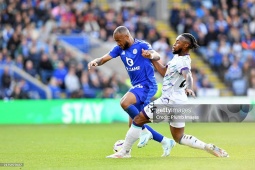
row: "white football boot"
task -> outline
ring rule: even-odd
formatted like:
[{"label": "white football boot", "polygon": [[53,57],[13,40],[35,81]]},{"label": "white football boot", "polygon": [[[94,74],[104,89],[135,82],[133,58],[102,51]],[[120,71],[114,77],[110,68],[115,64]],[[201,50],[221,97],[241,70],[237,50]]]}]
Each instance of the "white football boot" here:
[{"label": "white football boot", "polygon": [[206,151],[213,155],[217,157],[229,157],[229,154],[224,150],[212,144],[206,144],[205,149]]},{"label": "white football boot", "polygon": [[121,150],[120,151],[108,156],[105,157],[107,158],[131,158],[131,150],[129,151],[124,151],[123,149]]},{"label": "white football boot", "polygon": [[137,143],[138,148],[142,148],[143,147],[147,144],[149,140],[153,138],[152,133],[148,130],[145,128],[141,133],[140,135],[138,145]]},{"label": "white football boot", "polygon": [[172,139],[167,139],[169,138],[165,139],[168,141],[166,142],[163,144],[162,143],[163,153],[161,157],[165,157],[169,156],[172,149],[176,144],[176,142]]}]

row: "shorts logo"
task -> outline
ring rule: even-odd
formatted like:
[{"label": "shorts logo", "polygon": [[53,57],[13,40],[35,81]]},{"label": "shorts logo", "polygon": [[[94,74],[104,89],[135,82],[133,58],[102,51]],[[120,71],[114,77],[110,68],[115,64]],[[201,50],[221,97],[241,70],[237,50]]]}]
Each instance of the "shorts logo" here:
[{"label": "shorts logo", "polygon": [[138,84],[134,86],[130,89],[139,88],[143,88],[143,85],[139,84]]},{"label": "shorts logo", "polygon": [[132,59],[127,57],[126,56],[126,61],[127,63],[130,67],[133,66],[134,63]]},{"label": "shorts logo", "polygon": [[133,54],[137,54],[137,49],[134,49],[133,52]]}]

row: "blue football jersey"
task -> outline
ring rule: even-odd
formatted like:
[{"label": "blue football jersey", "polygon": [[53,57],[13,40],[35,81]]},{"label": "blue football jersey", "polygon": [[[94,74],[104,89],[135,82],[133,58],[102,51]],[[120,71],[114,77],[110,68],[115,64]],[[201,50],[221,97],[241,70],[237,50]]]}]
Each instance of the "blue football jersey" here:
[{"label": "blue football jersey", "polygon": [[150,60],[150,59],[145,58],[141,55],[142,53],[142,49],[147,50],[152,50],[152,48],[150,44],[144,41],[135,39],[134,43],[127,49],[123,50],[118,45],[113,48],[109,53],[109,55],[113,58],[120,56],[122,61],[123,62],[128,73],[131,81],[131,84],[134,86],[141,83],[146,83],[146,82],[155,84],[156,86],[156,80],[154,74],[154,70],[153,65]]}]

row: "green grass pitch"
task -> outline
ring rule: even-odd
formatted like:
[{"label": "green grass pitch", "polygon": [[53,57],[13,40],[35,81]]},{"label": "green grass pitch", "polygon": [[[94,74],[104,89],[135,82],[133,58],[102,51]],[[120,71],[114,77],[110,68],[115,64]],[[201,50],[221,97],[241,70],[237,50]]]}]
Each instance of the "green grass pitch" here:
[{"label": "green grass pitch", "polygon": [[[230,158],[217,158],[204,151],[190,148],[185,146],[177,145],[172,150],[170,157],[161,158],[162,150],[161,145],[151,140],[145,148],[138,149],[135,144],[132,150],[132,158],[128,159],[106,159],[105,156],[113,153],[112,149],[113,143],[120,139],[124,139],[127,129],[127,123],[116,123],[112,124],[73,125],[0,125],[0,163],[24,163],[24,167],[0,167],[0,170],[5,169],[26,169],[30,170],[45,169],[68,169],[100,169],[104,170],[107,169],[111,170],[116,169],[130,169],[160,170],[167,169],[177,170],[190,169],[209,169],[240,170],[255,169],[255,123],[188,123],[185,130],[187,134],[191,134],[204,141],[213,143],[218,146],[224,148],[229,154]],[[170,138],[169,125],[163,124],[150,124],[157,130]]]}]

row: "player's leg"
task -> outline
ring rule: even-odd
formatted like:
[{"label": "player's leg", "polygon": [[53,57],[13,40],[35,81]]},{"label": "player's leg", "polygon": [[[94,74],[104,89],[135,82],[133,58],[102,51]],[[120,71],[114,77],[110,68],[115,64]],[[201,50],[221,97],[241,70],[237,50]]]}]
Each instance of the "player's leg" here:
[{"label": "player's leg", "polygon": [[[151,107],[154,107],[154,103],[160,103],[161,99],[160,98],[158,99],[146,106],[142,112],[140,112],[140,114],[134,118],[133,122],[138,126],[140,126],[145,123],[149,123],[151,119],[152,121],[153,119],[153,115],[154,113]],[[164,137],[163,137],[160,142],[162,145],[163,150],[163,154],[162,157],[164,157],[169,156],[172,149],[175,145],[175,141],[171,139]],[[150,129],[149,125],[147,128]],[[141,136],[140,134],[140,138],[141,140]],[[143,132],[142,130],[141,134]]]},{"label": "player's leg", "polygon": [[[146,124],[142,127],[142,131],[141,134],[139,138],[139,141],[137,146],[140,148],[145,146],[148,142],[151,138],[152,139],[161,143],[167,142],[165,141],[169,138],[167,138],[163,136],[159,133],[150,127],[150,126]],[[130,128],[132,124],[132,120],[133,121],[131,117],[129,117],[129,120],[128,124],[129,128]]]},{"label": "player's leg", "polygon": [[[142,131],[142,127],[144,124],[149,122],[149,120],[145,118],[143,114],[141,113],[138,115],[137,115],[133,121],[133,122],[126,135],[122,150],[106,157],[107,158],[129,158],[131,157],[130,153],[132,146],[139,138],[140,134]],[[134,122],[137,121],[138,123],[138,124]]]},{"label": "player's leg", "polygon": [[[140,148],[145,146],[148,142],[151,138],[152,139],[160,143],[165,142],[167,138],[162,135],[153,129],[149,126],[148,125],[144,125],[143,130],[141,134],[139,139],[140,139],[137,146]],[[140,111],[151,102],[151,100],[156,93],[158,89],[156,88],[158,87],[152,84],[146,84],[148,88],[144,92],[141,97],[143,100],[143,102],[139,102],[143,105],[140,105]]]},{"label": "player's leg", "polygon": [[205,143],[202,141],[201,141],[195,137],[190,135],[184,134],[184,129],[185,123],[181,123],[177,122],[179,123],[170,123],[170,130],[174,140],[178,143],[192,147],[192,148],[203,149],[205,148],[206,143]]},{"label": "player's leg", "polygon": [[[108,158],[129,158],[130,156],[130,150],[135,141],[139,138],[140,134],[142,131],[142,127],[145,123],[149,123],[151,119],[152,121],[153,119],[153,112],[149,107],[152,105],[147,105],[144,110],[145,111],[140,112],[134,119],[133,122],[126,135],[125,141],[123,145],[123,149],[120,151],[107,157]],[[167,152],[169,156],[171,150],[175,143],[172,139],[171,146],[171,148],[169,147]]]},{"label": "player's leg", "polygon": [[129,117],[129,122],[128,123],[129,129],[131,127],[132,123],[132,119],[133,118]]},{"label": "player's leg", "polygon": [[[142,104],[144,102],[140,100],[144,98],[145,100],[147,97],[148,96],[144,97],[144,89],[138,88],[133,88],[122,97],[121,101],[121,105],[123,109],[127,112],[132,119],[137,115],[139,114],[138,106],[139,108]],[[146,145],[149,139],[154,138],[152,139],[160,143],[163,141],[164,136],[157,132],[147,125],[142,127],[143,131],[141,138],[141,139],[138,144],[138,147],[142,147]],[[145,128],[146,127],[148,128]]]},{"label": "player's leg", "polygon": [[[170,155],[171,150],[175,145],[175,141],[162,135],[155,131],[149,126],[147,124],[143,126],[147,127],[143,130],[140,136],[140,139],[137,146],[140,147],[141,147],[145,146],[151,137],[152,136],[155,141],[157,141],[162,144],[163,152],[162,157],[165,157]],[[159,98],[153,102],[152,102],[144,107],[143,112],[146,118],[150,120],[153,120],[153,114],[152,108],[156,107],[156,105],[160,105],[164,104],[165,100],[162,100],[162,97]],[[149,133],[146,132],[146,130],[148,131],[149,129]]]},{"label": "player's leg", "polygon": [[218,157],[228,157],[228,156],[227,152],[220,148],[212,144],[206,144],[206,143],[191,135],[185,134],[184,133],[184,129],[185,123],[183,122],[173,122],[175,123],[170,123],[170,130],[173,137],[176,142],[182,145],[185,145],[194,148],[198,149],[205,150],[210,153]]}]

